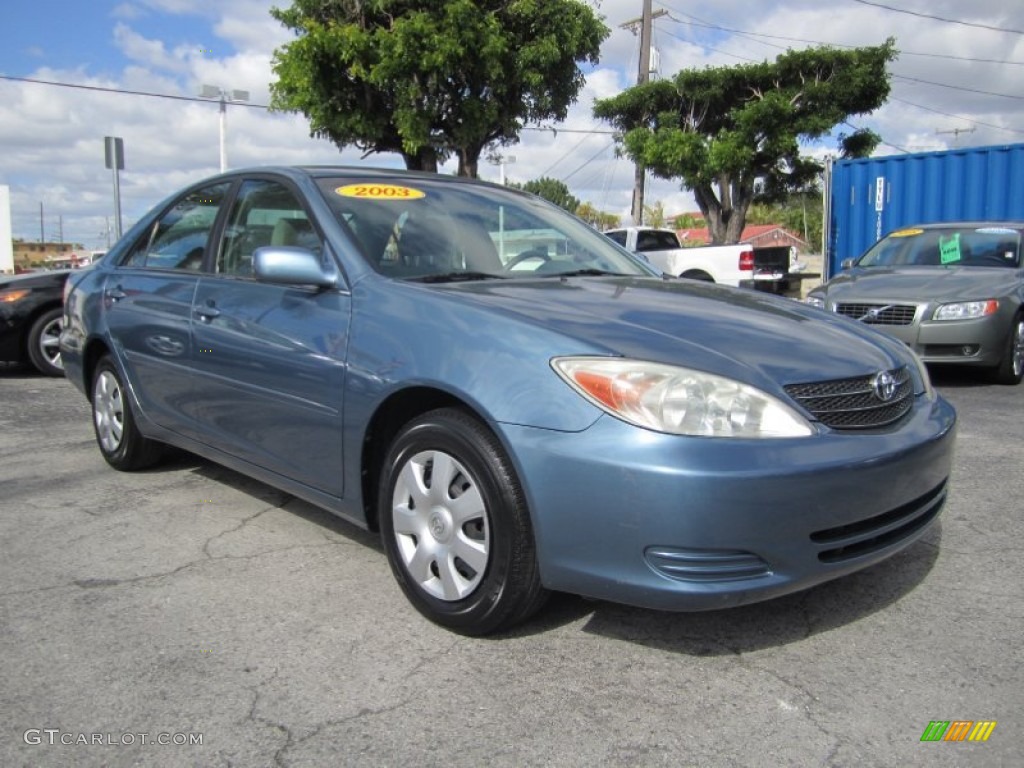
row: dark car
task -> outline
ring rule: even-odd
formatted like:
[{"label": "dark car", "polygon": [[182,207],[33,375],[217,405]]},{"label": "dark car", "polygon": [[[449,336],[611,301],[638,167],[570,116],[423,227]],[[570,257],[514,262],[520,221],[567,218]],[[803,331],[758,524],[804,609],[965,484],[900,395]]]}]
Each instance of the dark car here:
[{"label": "dark car", "polygon": [[659,609],[697,610],[737,605],[792,592],[874,564],[914,542],[935,522],[947,496],[955,427],[955,411],[932,389],[926,369],[906,346],[876,331],[786,299],[660,275],[573,216],[540,199],[509,188],[437,175],[355,168],[266,168],[234,171],[193,185],[147,214],[90,272],[70,278],[61,348],[68,377],[90,400],[99,450],[113,468],[132,471],[158,460],[163,442],[186,449],[290,492],[380,534],[395,577],[415,607],[435,622],[472,635],[496,631],[526,619],[552,589]]},{"label": "dark car", "polygon": [[63,374],[59,350],[59,335],[63,325],[62,296],[68,270],[31,273],[11,277],[0,276],[0,360],[8,362],[28,362],[45,375],[58,376]]},{"label": "dark car", "polygon": [[887,235],[859,258],[844,264],[845,271],[809,294],[808,302],[885,331],[909,345],[927,363],[964,365],[984,369],[997,383],[1019,384],[1024,376],[1024,273],[1021,245],[1024,223],[987,221],[932,224],[904,228]]}]

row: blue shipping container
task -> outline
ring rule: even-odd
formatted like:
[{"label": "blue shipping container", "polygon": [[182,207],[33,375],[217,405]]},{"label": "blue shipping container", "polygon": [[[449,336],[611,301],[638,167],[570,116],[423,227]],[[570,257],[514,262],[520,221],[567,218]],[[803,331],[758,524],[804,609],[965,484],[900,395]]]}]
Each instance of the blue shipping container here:
[{"label": "blue shipping container", "polygon": [[833,165],[829,189],[826,277],[838,274],[844,259],[857,257],[884,235],[903,226],[930,222],[987,219],[1024,220],[1024,143],[839,161]]}]

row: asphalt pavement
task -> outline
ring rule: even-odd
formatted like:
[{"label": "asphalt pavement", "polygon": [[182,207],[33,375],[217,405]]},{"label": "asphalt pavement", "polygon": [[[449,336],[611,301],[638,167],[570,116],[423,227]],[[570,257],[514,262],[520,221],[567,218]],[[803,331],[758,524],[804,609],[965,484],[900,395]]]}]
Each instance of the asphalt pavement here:
[{"label": "asphalt pavement", "polygon": [[[938,388],[960,411],[959,437],[951,495],[939,524],[920,542],[877,567],[796,595],[738,609],[696,614],[657,613],[558,594],[538,617],[511,634],[485,639],[462,638],[430,624],[410,607],[393,581],[378,539],[304,502],[189,454],[176,454],[156,470],[127,475],[108,468],[95,447],[87,402],[68,382],[3,367],[0,383],[0,766],[1019,766],[1024,748],[1024,678],[1021,640],[1024,611],[1024,387],[991,387],[963,374],[936,373]],[[995,721],[987,742],[921,741],[931,721]]]}]

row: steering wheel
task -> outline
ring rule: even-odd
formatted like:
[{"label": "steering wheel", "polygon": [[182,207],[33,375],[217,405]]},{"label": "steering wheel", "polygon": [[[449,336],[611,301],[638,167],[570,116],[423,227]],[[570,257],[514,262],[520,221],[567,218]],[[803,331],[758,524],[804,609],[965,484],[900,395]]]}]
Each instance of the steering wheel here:
[{"label": "steering wheel", "polygon": [[512,258],[504,267],[505,271],[510,271],[520,264],[530,259],[535,258],[540,259],[544,262],[548,262],[552,258],[545,249],[538,248],[534,248],[523,252]]}]

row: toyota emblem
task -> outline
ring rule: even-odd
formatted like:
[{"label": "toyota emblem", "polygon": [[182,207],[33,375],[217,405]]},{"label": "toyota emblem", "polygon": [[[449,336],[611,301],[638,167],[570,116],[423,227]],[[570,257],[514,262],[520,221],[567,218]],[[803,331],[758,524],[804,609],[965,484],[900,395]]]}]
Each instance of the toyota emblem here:
[{"label": "toyota emblem", "polygon": [[882,371],[875,375],[872,381],[872,386],[876,397],[883,402],[890,402],[896,394],[897,384],[895,377],[887,371]]}]

